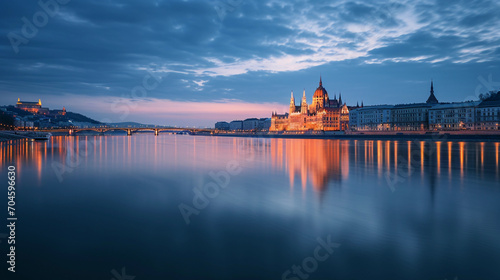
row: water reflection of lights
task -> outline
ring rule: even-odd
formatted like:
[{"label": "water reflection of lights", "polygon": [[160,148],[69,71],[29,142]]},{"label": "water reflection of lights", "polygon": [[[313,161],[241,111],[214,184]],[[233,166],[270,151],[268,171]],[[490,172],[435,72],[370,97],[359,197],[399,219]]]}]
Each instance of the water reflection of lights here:
[{"label": "water reflection of lights", "polygon": [[448,142],[448,168],[449,176],[451,179],[452,167],[452,142]]},{"label": "water reflection of lights", "polygon": [[398,141],[394,141],[394,167],[395,171],[397,171],[398,165]]},{"label": "water reflection of lights", "polygon": [[[445,142],[448,149],[443,149],[443,142],[439,141],[429,143],[422,141],[417,142],[417,149],[412,141],[402,142],[394,141],[391,145],[391,141],[371,140],[364,141],[354,140],[350,141],[330,140],[295,140],[271,141],[273,149],[279,151],[273,162],[273,166],[287,171],[291,187],[296,184],[296,176],[300,176],[301,187],[305,192],[308,181],[316,191],[325,189],[329,182],[339,182],[349,174],[350,163],[356,167],[356,172],[370,172],[375,166],[377,175],[381,178],[386,174],[392,172],[404,174],[399,168],[406,168],[406,164],[398,165],[398,154],[401,149],[407,149],[408,163],[408,171],[411,175],[411,169],[420,166],[422,176],[430,171],[438,178],[442,173],[442,168],[448,168],[449,180],[452,180],[453,166],[453,141]],[[458,142],[458,153],[457,162],[460,166],[460,178],[464,178],[468,165],[475,164],[477,168],[483,169],[488,161],[488,143],[482,143],[475,148],[476,153],[481,154],[481,160],[477,163],[467,161],[467,150],[477,146],[469,146],[464,142]],[[499,163],[499,156],[500,143],[494,143],[489,149],[495,149],[495,158],[491,157],[497,167]],[[442,162],[444,156],[448,158],[447,167]],[[285,155],[280,156],[281,151],[284,151]],[[286,149],[279,148],[281,146],[286,147]],[[420,157],[419,161],[414,161]]]},{"label": "water reflection of lights", "polygon": [[300,176],[302,190],[305,191],[309,181],[315,191],[321,191],[325,188],[329,181],[340,181],[343,176],[348,176],[349,170],[349,141],[329,140],[292,139],[288,140],[278,139],[271,139],[271,151],[274,151],[274,160],[272,160],[273,167],[280,169],[284,169],[288,172],[291,188],[293,188],[295,181],[295,176]]},{"label": "water reflection of lights", "polygon": [[437,143],[436,141],[436,145],[437,163],[437,171],[438,175],[440,175],[441,169],[441,144],[442,144],[439,140]]},{"label": "water reflection of lights", "polygon": [[[302,190],[306,191],[309,185],[313,191],[322,191],[330,184],[338,184],[352,173],[373,172],[382,179],[389,172],[400,174],[411,174],[411,168],[418,168],[419,163],[414,160],[421,156],[420,168],[425,173],[431,171],[439,177],[442,173],[442,168],[448,168],[448,175],[450,182],[455,177],[464,178],[468,171],[495,167],[497,178],[499,174],[500,142],[488,142],[472,143],[447,141],[443,142],[425,142],[369,140],[325,140],[303,139],[272,139],[197,137],[187,137],[171,136],[166,146],[161,138],[147,138],[150,136],[71,136],[55,136],[48,142],[12,141],[0,142],[0,167],[15,163],[18,171],[29,168],[38,182],[42,182],[46,169],[51,169],[50,165],[55,159],[64,165],[74,162],[87,165],[93,164],[97,169],[107,160],[111,160],[118,165],[131,166],[133,162],[142,161],[148,164],[175,168],[184,165],[196,168],[212,164],[213,160],[220,157],[222,162],[243,156],[243,149],[246,157],[260,157],[259,165],[270,170],[282,170],[286,172],[291,187],[300,184]],[[190,147],[188,156],[178,157],[182,149],[186,155],[185,147]],[[476,155],[476,160],[467,160],[468,155]],[[406,151],[408,158],[408,164],[404,163]],[[401,168],[408,168],[408,172],[402,172]]]},{"label": "water reflection of lights", "polygon": [[424,172],[424,156],[425,152],[424,151],[425,147],[425,143],[424,141],[420,141],[420,153],[421,169],[422,176]]},{"label": "water reflection of lights", "polygon": [[464,173],[464,169],[465,147],[465,143],[463,142],[459,142],[460,162],[460,176],[463,180]]},{"label": "water reflection of lights", "polygon": [[495,149],[496,161],[496,165],[498,168],[499,162],[499,149],[500,143],[495,143],[495,147],[496,151]]}]

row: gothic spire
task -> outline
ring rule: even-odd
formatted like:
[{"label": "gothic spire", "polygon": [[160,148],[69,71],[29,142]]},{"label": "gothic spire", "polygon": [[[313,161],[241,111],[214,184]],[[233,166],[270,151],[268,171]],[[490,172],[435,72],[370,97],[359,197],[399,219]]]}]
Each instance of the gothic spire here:
[{"label": "gothic spire", "polygon": [[434,104],[439,103],[437,99],[434,94],[433,81],[434,80],[431,80],[431,84],[430,95],[426,102],[426,103],[430,104]]},{"label": "gothic spire", "polygon": [[322,79],[320,74],[320,80],[319,85],[321,88],[322,84]]},{"label": "gothic spire", "polygon": [[308,108],[306,96],[305,90],[304,88],[303,95],[301,103],[301,108],[300,110],[301,114],[306,115],[308,114]]}]

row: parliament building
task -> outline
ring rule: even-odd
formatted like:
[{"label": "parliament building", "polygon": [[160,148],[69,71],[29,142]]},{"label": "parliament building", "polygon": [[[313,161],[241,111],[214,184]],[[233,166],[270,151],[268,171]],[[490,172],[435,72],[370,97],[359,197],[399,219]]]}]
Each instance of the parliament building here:
[{"label": "parliament building", "polygon": [[313,97],[312,104],[307,104],[305,89],[304,91],[300,105],[296,105],[292,90],[291,96],[289,113],[281,114],[274,113],[272,114],[270,131],[304,131],[311,130],[334,131],[347,130],[349,123],[349,109],[346,104],[342,102],[341,93],[338,98],[330,99],[326,90],[322,85],[322,81],[320,76],[319,86],[314,93]]}]

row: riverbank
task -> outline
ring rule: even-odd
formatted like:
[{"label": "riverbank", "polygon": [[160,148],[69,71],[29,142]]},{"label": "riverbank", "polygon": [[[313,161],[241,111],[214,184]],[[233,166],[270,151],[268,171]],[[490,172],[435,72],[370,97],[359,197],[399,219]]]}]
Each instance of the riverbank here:
[{"label": "riverbank", "polygon": [[16,134],[16,132],[14,131],[0,131],[0,142],[8,141],[13,140],[26,139],[27,137],[21,134]]},{"label": "riverbank", "polygon": [[[234,137],[274,138],[297,139],[347,139],[374,140],[404,140],[409,141],[413,140],[444,141],[500,141],[500,132],[475,131],[470,133],[450,132],[428,132],[424,133],[420,132],[386,132],[388,133],[372,132],[368,133],[352,132],[347,133],[343,132],[317,132],[312,132],[257,132],[221,133],[216,133],[210,134],[211,136]],[[206,134],[195,134],[198,135],[208,135]]]}]

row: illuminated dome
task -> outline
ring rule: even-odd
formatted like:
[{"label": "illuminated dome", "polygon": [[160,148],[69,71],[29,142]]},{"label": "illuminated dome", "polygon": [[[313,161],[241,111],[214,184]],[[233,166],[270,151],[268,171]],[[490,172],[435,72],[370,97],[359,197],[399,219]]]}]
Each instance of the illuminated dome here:
[{"label": "illuminated dome", "polygon": [[322,85],[322,81],[320,76],[320,79],[319,86],[314,93],[313,98],[328,98],[328,94],[326,90]]}]

